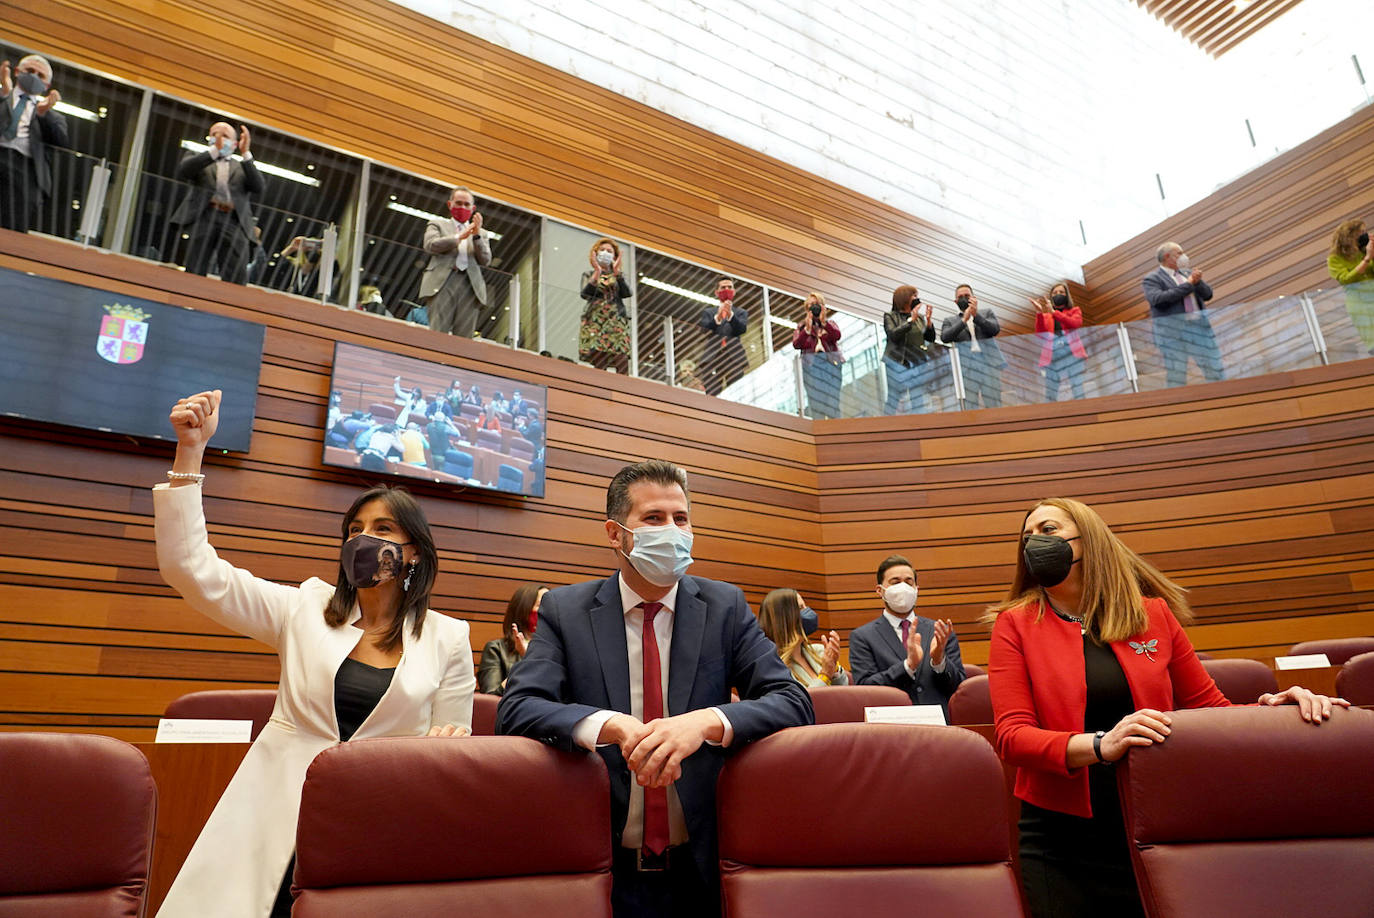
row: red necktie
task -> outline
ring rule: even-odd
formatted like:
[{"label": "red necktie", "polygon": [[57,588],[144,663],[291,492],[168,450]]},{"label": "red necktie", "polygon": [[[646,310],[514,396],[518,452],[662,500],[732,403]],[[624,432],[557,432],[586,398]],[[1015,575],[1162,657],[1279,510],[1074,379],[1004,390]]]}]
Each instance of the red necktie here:
[{"label": "red necktie", "polygon": [[903,647],[905,649],[907,645],[911,624],[910,620],[904,618],[900,623],[900,628]]},{"label": "red necktie", "polygon": [[[641,604],[644,614],[642,644],[643,668],[643,721],[647,723],[664,716],[661,663],[656,634],[653,627],[654,617],[664,608],[661,602],[647,602]],[[644,811],[643,846],[655,854],[661,853],[669,844],[669,827],[666,788],[646,788],[644,790]]]}]

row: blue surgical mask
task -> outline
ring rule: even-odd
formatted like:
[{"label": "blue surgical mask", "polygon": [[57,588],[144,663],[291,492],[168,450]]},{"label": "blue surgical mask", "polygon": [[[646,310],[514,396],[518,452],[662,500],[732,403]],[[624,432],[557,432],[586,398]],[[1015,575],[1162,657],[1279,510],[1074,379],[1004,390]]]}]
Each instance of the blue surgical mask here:
[{"label": "blue surgical mask", "polygon": [[819,628],[819,619],[818,614],[815,610],[808,606],[801,609],[800,612],[801,626],[804,633],[809,636],[815,633]]},{"label": "blue surgical mask", "polygon": [[655,586],[670,587],[680,579],[692,563],[691,550],[693,538],[691,532],[672,524],[660,526],[644,526],[631,530],[617,522],[620,527],[634,536],[634,547],[626,557],[638,573]]},{"label": "blue surgical mask", "polygon": [[222,156],[227,156],[234,152],[237,143],[232,139],[226,138],[220,142],[220,151]]},{"label": "blue surgical mask", "polygon": [[27,72],[17,74],[16,81],[20,89],[25,93],[32,96],[42,96],[46,95],[48,87],[44,80],[36,74]]}]

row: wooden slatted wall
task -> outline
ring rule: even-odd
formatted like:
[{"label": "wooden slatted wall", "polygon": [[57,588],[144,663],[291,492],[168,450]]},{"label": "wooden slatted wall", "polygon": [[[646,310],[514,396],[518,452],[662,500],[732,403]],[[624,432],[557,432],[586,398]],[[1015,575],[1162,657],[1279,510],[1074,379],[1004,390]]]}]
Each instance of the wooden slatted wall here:
[{"label": "wooden slatted wall", "polygon": [[1336,285],[1325,268],[1331,238],[1339,223],[1357,217],[1374,222],[1374,105],[1367,105],[1344,121],[1232,182],[1211,195],[1083,266],[1088,295],[1084,311],[1090,322],[1099,324],[1139,319],[1149,315],[1139,281],[1157,266],[1155,251],[1164,241],[1177,241],[1190,252],[1194,263],[1203,268],[1216,294],[1213,305],[1258,301]]},{"label": "wooden slatted wall", "polygon": [[905,213],[620,96],[383,0],[167,0],[153,4],[107,0],[52,0],[40,5],[0,2],[0,14],[11,40],[198,103],[441,180],[463,180],[480,193],[793,292],[821,290],[843,311],[874,317],[889,309],[892,289],[915,282],[929,300],[952,312],[953,288],[967,279],[1013,329],[1030,327],[1025,293],[1043,293],[1057,278]]},{"label": "wooden slatted wall", "polygon": [[816,439],[822,529],[832,624],[847,631],[880,612],[873,591],[877,563],[894,549],[910,557],[920,570],[921,613],[955,620],[967,660],[985,662],[989,627],[978,622],[984,607],[1006,595],[1024,514],[1040,497],[1068,495],[1092,504],[1125,542],[1188,588],[1198,617],[1190,632],[1195,645],[1223,656],[1271,657],[1310,637],[1374,635],[1374,359],[1335,366],[1160,392],[965,414],[817,424]]}]

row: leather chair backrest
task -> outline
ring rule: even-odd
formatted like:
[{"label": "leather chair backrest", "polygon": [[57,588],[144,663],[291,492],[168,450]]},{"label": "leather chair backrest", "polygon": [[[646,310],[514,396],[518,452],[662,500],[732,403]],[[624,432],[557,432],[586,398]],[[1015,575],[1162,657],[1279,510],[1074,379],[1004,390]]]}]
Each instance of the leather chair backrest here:
[{"label": "leather chair backrest", "polygon": [[300,809],[293,918],[359,918],[387,914],[419,918],[460,915],[611,916],[611,847],[609,784],[599,756],[561,752],[524,737],[481,736],[456,739],[413,737],[360,740],[330,748],[316,758],[307,772]]},{"label": "leather chair backrest", "polygon": [[962,664],[966,678],[970,678],[974,676],[982,675],[986,675],[986,670],[981,666],[974,664],[963,662]]},{"label": "leather chair backrest", "polygon": [[495,727],[500,696],[486,694],[479,692],[473,695],[472,732],[473,736],[492,736],[496,735]]},{"label": "leather chair backrest", "polygon": [[994,722],[992,705],[990,698],[988,675],[969,676],[959,684],[949,701],[950,722],[957,725],[990,724]]},{"label": "leather chair backrest", "polygon": [[1336,694],[1357,705],[1374,705],[1374,652],[1355,656],[1346,662],[1338,673],[1336,679]]},{"label": "leather chair backrest", "polygon": [[251,736],[255,739],[269,720],[275,707],[277,693],[275,689],[255,690],[209,690],[190,693],[179,697],[168,704],[163,715],[166,719],[214,719],[249,720],[253,722]]},{"label": "leather chair backrest", "polygon": [[1003,770],[990,744],[974,732],[948,727],[871,724],[831,724],[786,729],[736,752],[724,766],[717,788],[722,886],[727,915],[731,918],[788,915],[876,915],[945,914],[1013,916],[1022,914],[1012,867]]},{"label": "leather chair backrest", "polygon": [[42,918],[107,918],[143,915],[156,822],[157,792],[146,758],[133,746],[110,737],[74,734],[0,733],[0,914]]},{"label": "leather chair backrest", "polygon": [[1175,918],[1227,915],[1318,915],[1328,918],[1368,917],[1374,904],[1374,793],[1369,792],[1368,768],[1374,757],[1374,711],[1335,709],[1332,719],[1318,726],[1303,722],[1294,706],[1191,709],[1172,713],[1171,733],[1165,743],[1133,749],[1117,770],[1132,855],[1147,915]]},{"label": "leather chair backrest", "polygon": [[1374,637],[1353,637],[1337,639],[1324,639],[1301,642],[1290,648],[1289,655],[1325,653],[1331,666],[1340,666],[1353,657],[1365,653],[1374,652]]},{"label": "leather chair backrest", "polygon": [[852,723],[862,723],[864,719],[864,708],[872,706],[897,706],[910,704],[910,697],[903,691],[891,686],[869,685],[852,685],[848,686],[821,686],[808,688],[815,714],[815,724]]},{"label": "leather chair backrest", "polygon": [[1228,700],[1237,705],[1255,704],[1262,694],[1278,692],[1277,676],[1270,667],[1256,660],[1237,658],[1214,658],[1201,661],[1204,668]]}]

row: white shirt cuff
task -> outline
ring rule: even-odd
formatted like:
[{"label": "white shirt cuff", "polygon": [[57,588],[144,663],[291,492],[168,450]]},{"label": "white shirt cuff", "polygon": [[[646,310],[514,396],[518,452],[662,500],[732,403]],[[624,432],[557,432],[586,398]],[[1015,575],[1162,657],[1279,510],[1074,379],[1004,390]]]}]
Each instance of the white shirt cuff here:
[{"label": "white shirt cuff", "polygon": [[947,660],[947,657],[943,657],[939,664],[932,664],[931,667],[934,672],[939,673],[944,673]]},{"label": "white shirt cuff", "polygon": [[595,751],[600,733],[606,722],[614,716],[617,712],[609,710],[600,710],[584,718],[575,725],[572,734],[573,743],[589,751]]},{"label": "white shirt cuff", "polygon": [[905,671],[909,678],[915,678],[916,671],[911,668],[908,661],[904,660],[903,665]]},{"label": "white shirt cuff", "polygon": [[722,739],[718,744],[707,740],[708,745],[724,747],[728,747],[731,743],[733,739],[733,728],[725,714],[721,708],[717,706],[713,706],[709,709],[715,713],[722,723],[723,729]]},{"label": "white shirt cuff", "polygon": [[241,159],[245,162],[252,161],[253,159],[251,152],[250,153],[246,153],[242,155]]}]

